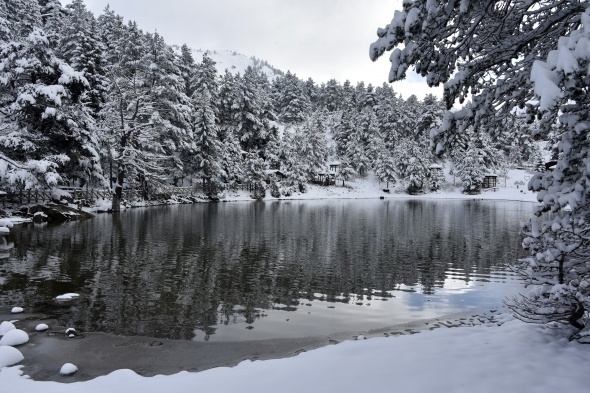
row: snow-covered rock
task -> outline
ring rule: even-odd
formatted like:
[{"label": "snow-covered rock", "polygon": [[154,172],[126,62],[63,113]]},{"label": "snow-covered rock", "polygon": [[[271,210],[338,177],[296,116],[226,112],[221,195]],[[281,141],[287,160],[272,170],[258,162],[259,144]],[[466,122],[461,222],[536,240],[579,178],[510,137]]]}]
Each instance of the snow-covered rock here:
[{"label": "snow-covered rock", "polygon": [[0,226],[0,235],[7,235],[11,232],[10,231],[7,227]]},{"label": "snow-covered rock", "polygon": [[55,298],[55,300],[60,301],[68,301],[78,297],[81,295],[74,293],[65,293],[67,294],[60,295]]},{"label": "snow-covered rock", "polygon": [[0,336],[4,336],[8,331],[16,329],[15,325],[12,323],[7,321],[3,321],[0,325]]},{"label": "snow-covered rock", "polygon": [[36,326],[35,330],[39,332],[47,330],[50,327],[46,324],[42,323]]},{"label": "snow-covered rock", "polygon": [[20,329],[13,329],[6,332],[0,340],[0,346],[16,346],[24,344],[28,342],[29,338],[28,334],[24,331]]},{"label": "snow-covered rock", "polygon": [[11,313],[16,314],[16,313],[20,313],[24,312],[24,309],[21,307],[13,307],[11,311]]},{"label": "snow-covered rock", "polygon": [[18,363],[24,359],[24,357],[21,352],[17,349],[10,346],[0,346],[0,368],[4,367],[11,366]]},{"label": "snow-covered rock", "polygon": [[0,227],[4,227],[11,228],[14,226],[13,222],[7,219],[0,219]]},{"label": "snow-covered rock", "polygon": [[71,375],[78,371],[78,367],[71,363],[66,363],[61,367],[60,372],[60,374],[63,375]]}]

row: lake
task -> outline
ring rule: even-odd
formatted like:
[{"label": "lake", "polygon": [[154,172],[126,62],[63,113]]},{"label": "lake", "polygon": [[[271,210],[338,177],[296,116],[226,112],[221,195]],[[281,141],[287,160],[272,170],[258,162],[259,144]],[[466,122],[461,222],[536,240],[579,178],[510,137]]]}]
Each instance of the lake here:
[{"label": "lake", "polygon": [[[531,219],[534,204],[521,202],[389,199],[385,200],[335,200],[214,203],[132,209],[116,215],[102,214],[91,220],[55,225],[19,225],[14,227],[9,238],[15,247],[0,255],[0,305],[10,307],[17,305],[42,312],[80,330],[187,340],[250,340],[297,337],[372,329],[464,311],[478,312],[501,307],[503,297],[515,295],[523,287],[505,264],[525,255],[518,230],[520,221]],[[70,303],[54,304],[51,299],[68,292],[80,293],[80,299]]]}]

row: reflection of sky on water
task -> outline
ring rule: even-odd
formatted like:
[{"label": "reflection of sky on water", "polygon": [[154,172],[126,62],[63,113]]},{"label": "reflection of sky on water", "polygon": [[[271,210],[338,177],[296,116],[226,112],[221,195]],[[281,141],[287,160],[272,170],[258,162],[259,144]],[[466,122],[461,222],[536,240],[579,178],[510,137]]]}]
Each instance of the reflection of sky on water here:
[{"label": "reflection of sky on water", "polygon": [[[503,308],[502,299],[517,294],[522,287],[515,276],[508,276],[501,282],[492,281],[484,282],[447,279],[443,288],[438,288],[435,294],[422,294],[420,288],[401,286],[400,290],[390,291],[392,297],[368,296],[351,295],[351,301],[344,303],[335,303],[319,300],[300,299],[294,311],[284,311],[286,305],[274,305],[278,309],[260,310],[261,317],[244,332],[245,318],[238,318],[231,324],[218,327],[212,339],[223,341],[248,339],[252,340],[272,338],[299,337],[303,331],[311,335],[326,335],[339,332],[359,332],[387,327],[420,319],[428,319],[471,310],[475,313]],[[197,329],[193,340],[204,340],[205,333]],[[317,293],[313,295],[318,299],[324,296]]]}]

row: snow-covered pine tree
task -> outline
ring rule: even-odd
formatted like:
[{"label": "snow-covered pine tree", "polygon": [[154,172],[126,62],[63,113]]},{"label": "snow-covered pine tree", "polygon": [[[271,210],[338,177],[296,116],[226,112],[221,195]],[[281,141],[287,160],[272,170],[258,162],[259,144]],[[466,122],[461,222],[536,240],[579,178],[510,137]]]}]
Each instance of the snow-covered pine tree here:
[{"label": "snow-covered pine tree", "polygon": [[9,3],[14,14],[6,19],[27,13],[20,22],[13,24],[15,33],[12,40],[1,44],[0,59],[0,106],[2,114],[0,141],[4,162],[11,164],[3,169],[5,179],[14,185],[18,182],[21,187],[55,186],[60,182],[78,179],[86,182],[102,178],[98,161],[97,144],[92,131],[94,121],[80,99],[89,85],[81,73],[75,71],[56,56],[41,26],[41,16],[37,2],[21,1]]},{"label": "snow-covered pine tree", "polygon": [[485,175],[489,172],[485,162],[485,152],[480,148],[476,142],[471,141],[468,146],[460,161],[456,162],[454,174],[461,179],[463,188],[463,193],[468,194],[480,194]]},{"label": "snow-covered pine tree", "polygon": [[210,104],[216,116],[216,123],[219,123],[219,105],[220,101],[218,75],[215,61],[210,58],[207,53],[204,53],[201,63],[197,64],[192,81],[192,85],[196,91],[202,94],[206,91],[210,97]]},{"label": "snow-covered pine tree", "polygon": [[376,139],[380,138],[378,125],[376,116],[372,108],[364,108],[358,115],[356,123],[356,128],[347,141],[345,156],[354,169],[356,173],[362,176],[366,176],[372,168],[373,160],[374,144]]},{"label": "snow-covered pine tree", "polygon": [[127,29],[123,21],[123,17],[117,14],[107,5],[102,14],[97,18],[98,24],[98,32],[102,43],[104,47],[105,59],[108,65],[115,65],[122,61],[123,52],[126,45],[125,40],[127,33]]},{"label": "snow-covered pine tree", "polygon": [[269,95],[260,88],[258,76],[252,67],[248,67],[245,72],[243,77],[235,76],[234,100],[232,104],[233,120],[235,127],[235,131],[241,144],[243,150],[247,152],[256,152],[259,156],[264,157],[264,151],[267,143],[272,139],[277,137],[277,131],[269,122],[275,118],[270,110],[271,103]]},{"label": "snow-covered pine tree", "polygon": [[321,92],[322,100],[324,107],[330,112],[332,112],[341,109],[342,95],[342,86],[334,79],[330,79],[325,85]]},{"label": "snow-covered pine tree", "polygon": [[173,174],[173,184],[178,186],[181,179],[185,176],[184,164],[180,159],[177,153],[192,152],[192,136],[188,131],[190,127],[192,110],[189,97],[184,94],[184,85],[180,70],[177,66],[176,57],[171,47],[167,45],[158,33],[146,35],[147,50],[144,55],[142,61],[147,67],[146,78],[147,96],[146,109],[151,106],[151,116],[149,121],[158,131],[160,143],[167,158],[166,162],[167,172]]},{"label": "snow-covered pine tree", "polygon": [[219,193],[223,191],[223,184],[222,180],[224,176],[222,166],[220,162],[223,146],[219,140],[218,135],[219,126],[217,120],[213,103],[208,89],[203,86],[194,93],[194,99],[196,110],[194,118],[195,138],[195,154],[194,158],[197,170],[202,180],[204,193],[210,198],[216,199]]},{"label": "snow-covered pine tree", "polygon": [[3,1],[4,2],[0,2],[0,42],[5,42],[9,41],[12,37],[12,33],[11,24],[9,17],[8,11],[7,2]]},{"label": "snow-covered pine tree", "polygon": [[288,71],[282,79],[281,88],[278,98],[278,109],[279,117],[283,122],[297,124],[302,123],[309,115],[311,104],[307,95],[305,94],[302,83],[297,77],[297,76]]},{"label": "snow-covered pine tree", "polygon": [[129,22],[120,41],[122,48],[114,48],[113,57],[116,63],[109,65],[107,74],[109,99],[105,104],[101,113],[104,144],[108,155],[107,159],[111,176],[113,195],[112,210],[119,211],[123,187],[127,184],[140,187],[147,196],[147,190],[166,181],[164,169],[169,161],[165,147],[161,144],[163,133],[154,125],[164,123],[165,119],[160,114],[159,107],[154,99],[158,92],[148,81],[156,82],[157,78],[150,69],[151,61],[146,61],[150,56],[149,41],[139,29],[135,22]]},{"label": "snow-covered pine tree", "polygon": [[180,70],[182,79],[184,83],[184,87],[183,92],[188,97],[192,97],[195,90],[194,81],[195,74],[196,70],[196,66],[195,61],[190,48],[184,43],[181,48],[181,52],[178,58],[177,62],[177,66]]},{"label": "snow-covered pine tree", "polygon": [[395,174],[396,170],[394,161],[389,149],[386,146],[382,138],[378,138],[375,142],[373,146],[374,154],[373,168],[377,177],[380,181],[386,183],[386,189],[397,182]]},{"label": "snow-covered pine tree", "polygon": [[320,172],[325,170],[327,155],[327,144],[324,120],[326,113],[322,112],[314,112],[305,122],[301,127],[299,132],[300,136],[297,146],[297,151],[298,159],[304,164],[308,180],[312,180],[316,173]]},{"label": "snow-covered pine tree", "polygon": [[311,111],[314,111],[318,109],[320,102],[320,97],[319,88],[310,76],[304,83],[303,89],[311,105]]},{"label": "snow-covered pine tree", "polygon": [[92,13],[88,11],[82,0],[75,0],[66,7],[69,12],[64,22],[64,26],[60,37],[58,49],[60,57],[70,64],[74,70],[82,72],[89,84],[87,92],[82,99],[91,110],[96,117],[106,99],[107,82],[106,78],[104,46],[99,37],[97,23]]},{"label": "snow-covered pine tree", "polygon": [[357,115],[356,111],[352,110],[352,104],[348,100],[345,105],[348,109],[340,111],[337,120],[333,135],[333,137],[336,147],[336,154],[342,158],[346,155],[348,143],[352,139],[352,135],[356,132],[356,127]]},{"label": "snow-covered pine tree", "polygon": [[429,140],[430,136],[430,130],[438,128],[442,123],[444,116],[444,104],[432,94],[427,94],[417,109],[416,113],[418,117],[416,128],[417,135],[420,139]]},{"label": "snow-covered pine tree", "polygon": [[428,151],[413,138],[405,138],[400,140],[394,151],[393,155],[397,176],[405,181],[406,187],[406,191],[411,194],[416,194],[423,193],[429,174],[429,167],[431,163],[429,157]]},{"label": "snow-covered pine tree", "polygon": [[57,48],[64,29],[67,25],[66,19],[69,12],[64,8],[59,0],[37,0],[40,7],[41,17],[43,29],[46,33],[51,48],[55,50]]},{"label": "snow-covered pine tree", "polygon": [[281,191],[283,195],[290,196],[294,192],[306,192],[310,173],[307,162],[301,159],[302,146],[305,142],[300,131],[300,127],[293,129],[287,128],[284,133],[281,156],[281,170],[286,174],[285,186]]},{"label": "snow-covered pine tree", "polygon": [[222,167],[222,159],[225,155],[223,150],[224,146],[220,139],[219,102],[220,104],[218,77],[214,61],[205,53],[201,63],[197,65],[192,83],[195,89],[192,99],[195,112],[194,121],[195,155],[194,159],[197,172],[202,179],[204,191],[209,198],[217,198],[218,193],[224,190],[223,180],[226,176]]}]

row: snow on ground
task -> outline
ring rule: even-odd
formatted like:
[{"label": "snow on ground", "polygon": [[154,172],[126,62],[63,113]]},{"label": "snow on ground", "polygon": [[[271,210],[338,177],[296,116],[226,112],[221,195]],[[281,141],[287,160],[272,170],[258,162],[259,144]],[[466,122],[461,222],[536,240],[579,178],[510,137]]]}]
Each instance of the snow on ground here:
[{"label": "snow on ground", "polygon": [[[5,367],[0,370],[0,386],[10,387],[10,393],[105,392],[127,392],[158,393],[172,389],[175,393],[190,392],[294,392],[455,392],[516,392],[553,393],[557,391],[572,393],[587,392],[590,385],[590,347],[557,336],[558,332],[536,325],[529,325],[501,315],[506,322],[501,326],[495,325],[442,329],[404,336],[375,338],[364,340],[353,340],[303,353],[291,358],[261,361],[246,361],[233,368],[221,367],[197,373],[183,372],[169,376],[142,377],[129,370],[120,370],[93,380],[68,384],[34,381],[23,376],[19,366]],[[56,374],[61,366],[56,364]]]},{"label": "snow on ground", "polygon": [[[343,187],[340,180],[336,186],[326,187],[312,184],[308,184],[308,191],[304,193],[296,193],[288,197],[282,196],[280,200],[311,199],[367,199],[384,197],[384,199],[399,198],[434,199],[504,200],[537,202],[536,193],[527,190],[528,181],[532,175],[524,170],[514,169],[509,171],[506,177],[498,177],[498,186],[495,190],[485,190],[479,195],[467,195],[462,193],[458,178],[454,183],[452,175],[446,175],[448,183],[444,190],[420,195],[410,195],[405,192],[403,184],[399,183],[395,185],[389,184],[389,192],[384,192],[388,184],[382,183],[372,174],[364,178],[359,178],[345,181]],[[237,191],[228,191],[222,201],[240,201],[251,200],[248,191],[239,190]],[[271,192],[267,191],[265,200],[274,200],[278,199],[270,196]]]}]

